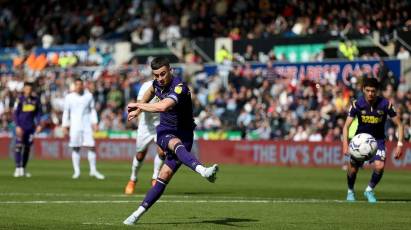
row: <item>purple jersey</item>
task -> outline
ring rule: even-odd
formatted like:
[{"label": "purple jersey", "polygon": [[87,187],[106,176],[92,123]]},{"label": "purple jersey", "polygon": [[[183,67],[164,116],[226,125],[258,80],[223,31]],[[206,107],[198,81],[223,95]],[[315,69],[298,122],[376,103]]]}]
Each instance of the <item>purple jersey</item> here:
[{"label": "purple jersey", "polygon": [[41,106],[40,101],[37,97],[33,96],[28,97],[22,96],[20,96],[16,102],[16,104],[14,112],[14,119],[16,126],[18,126],[25,130],[34,130],[36,125],[40,122],[41,112]]},{"label": "purple jersey", "polygon": [[177,130],[194,131],[195,125],[193,115],[192,103],[190,90],[187,86],[181,79],[177,77],[173,77],[171,82],[169,86],[163,88],[158,85],[157,81],[153,81],[153,85],[155,92],[155,96],[161,100],[166,98],[170,98],[176,102],[175,106],[169,110],[161,113],[160,116],[160,123],[156,130]]},{"label": "purple jersey", "polygon": [[367,133],[373,136],[376,140],[381,140],[385,139],[385,124],[387,116],[393,117],[397,115],[391,103],[385,98],[381,97],[377,97],[375,104],[373,106],[369,105],[365,98],[362,97],[352,103],[349,112],[349,117],[358,117],[358,128],[355,134],[363,133]]}]

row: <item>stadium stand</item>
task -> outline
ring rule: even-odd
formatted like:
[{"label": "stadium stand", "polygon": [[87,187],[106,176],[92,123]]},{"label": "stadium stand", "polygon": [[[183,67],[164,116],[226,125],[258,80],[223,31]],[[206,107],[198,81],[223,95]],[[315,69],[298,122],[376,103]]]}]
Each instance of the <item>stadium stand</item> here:
[{"label": "stadium stand", "polygon": [[[41,5],[31,1],[23,1],[23,7],[18,7],[10,1],[2,1],[0,13],[0,47],[23,47],[27,50],[34,46],[46,48],[60,44],[94,44],[104,40],[127,40],[137,45],[145,45],[155,41],[165,42],[181,38],[218,37],[229,37],[234,40],[264,38],[276,36],[290,37],[323,34],[339,37],[351,34],[370,35],[374,32],[379,32],[380,42],[385,43],[391,39],[395,29],[409,29],[411,25],[409,14],[410,2],[405,0],[376,2],[355,0],[324,1],[317,8],[317,3],[298,0],[289,2],[283,1],[273,4],[266,0],[254,1],[227,1],[223,0],[207,1],[144,1],[135,0],[120,4],[120,1],[50,1]],[[227,70],[227,80],[220,73],[204,77],[205,73],[201,71],[196,72],[188,79],[192,86],[195,106],[194,110],[199,130],[240,130],[244,139],[256,134],[262,139],[275,139],[325,141],[339,140],[344,119],[350,98],[358,92],[358,87],[363,77],[376,77],[382,80],[385,94],[399,106],[406,129],[406,140],[411,138],[411,90],[401,75],[397,81],[382,63],[376,74],[360,69],[350,76],[351,86],[335,81],[335,74],[331,71],[323,74],[320,79],[295,81],[288,76],[259,68],[253,70],[247,62],[260,60],[251,45],[247,47],[243,54],[224,54],[233,61],[232,68]],[[12,74],[3,73],[1,77],[0,98],[1,135],[9,135],[14,131],[11,113],[15,99],[25,79],[22,68],[28,67],[31,71],[43,71],[46,67],[67,68],[63,71],[49,69],[36,75],[35,79],[37,92],[41,97],[44,112],[43,121],[48,127],[42,134],[48,136],[61,136],[60,126],[63,97],[69,91],[71,82],[79,75],[67,67],[88,66],[110,66],[113,58],[109,49],[99,53],[94,49],[95,56],[83,61],[73,53],[51,58],[48,63],[43,55],[33,56],[30,52],[24,57],[18,57],[12,62],[16,71]],[[105,69],[88,78],[87,84],[96,101],[100,120],[99,127],[103,130],[121,130],[136,128],[134,124],[126,123],[125,104],[136,96],[143,79],[147,77],[148,67],[139,67],[131,60],[123,70]],[[202,59],[191,53],[180,60],[187,63],[197,63],[202,66]],[[402,46],[398,52],[398,58],[409,59],[409,52]],[[269,52],[265,63],[283,59]],[[354,54],[343,49],[342,55],[349,59],[359,58]],[[363,59],[378,58],[378,55],[362,54]],[[311,60],[322,61],[323,57],[318,55]],[[386,128],[388,133],[393,124],[388,124]]]},{"label": "stadium stand", "polygon": [[210,37],[228,37],[235,39],[246,38],[250,39],[278,35],[290,36],[328,33],[334,36],[350,34],[370,34],[378,30],[381,34],[381,40],[384,44],[389,40],[396,29],[409,28],[411,24],[409,13],[410,2],[406,0],[377,2],[369,0],[365,1],[357,0],[301,1],[278,1],[274,4],[268,0],[252,1],[241,0],[237,1],[215,0],[209,1],[151,1],[137,0],[119,1],[105,0],[83,1],[76,0],[72,1],[48,0],[43,4],[37,4],[32,1],[23,1],[18,5],[9,0],[1,2],[0,19],[0,28],[2,32],[0,38],[0,46],[14,46],[19,43],[23,43],[28,46],[37,45],[49,46],[53,44],[80,44],[97,41],[101,39],[128,39],[139,44],[146,44],[152,41],[164,41],[183,37],[187,38]]}]

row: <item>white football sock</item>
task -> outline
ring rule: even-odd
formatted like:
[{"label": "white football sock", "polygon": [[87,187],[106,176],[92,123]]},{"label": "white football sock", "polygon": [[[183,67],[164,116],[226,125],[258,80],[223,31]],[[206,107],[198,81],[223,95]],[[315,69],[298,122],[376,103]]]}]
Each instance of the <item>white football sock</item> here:
[{"label": "white football sock", "polygon": [[88,158],[90,170],[90,174],[91,173],[97,172],[96,165],[96,153],[94,151],[90,150],[88,152]]},{"label": "white football sock", "polygon": [[123,223],[127,225],[134,225],[145,212],[147,210],[144,207],[140,206],[137,210],[130,215]]},{"label": "white football sock", "polygon": [[164,161],[162,160],[158,154],[157,153],[154,159],[154,170],[153,174],[152,179],[157,179],[157,178],[159,174],[159,172]]},{"label": "white football sock", "polygon": [[133,158],[132,167],[132,169],[130,179],[131,181],[135,181],[137,180],[137,176],[138,172],[140,169],[143,163],[143,161],[138,161],[135,155]]},{"label": "white football sock", "polygon": [[25,169],[22,167],[20,167],[18,168],[19,172],[19,176],[24,176],[25,172]]},{"label": "white football sock", "polygon": [[132,215],[137,218],[135,219],[138,220],[146,211],[146,209],[144,207],[140,206],[139,207]]},{"label": "white football sock", "polygon": [[367,192],[374,191],[372,190],[374,189],[369,186],[368,185],[365,191]]},{"label": "white football sock", "polygon": [[354,190],[350,189],[348,189],[348,193],[354,193]]},{"label": "white football sock", "polygon": [[197,165],[195,169],[195,171],[199,173],[200,175],[204,176],[206,169],[207,168],[201,165]]},{"label": "white football sock", "polygon": [[79,174],[80,172],[80,155],[78,151],[74,151],[73,149],[72,154],[72,161],[74,172],[74,174]]}]

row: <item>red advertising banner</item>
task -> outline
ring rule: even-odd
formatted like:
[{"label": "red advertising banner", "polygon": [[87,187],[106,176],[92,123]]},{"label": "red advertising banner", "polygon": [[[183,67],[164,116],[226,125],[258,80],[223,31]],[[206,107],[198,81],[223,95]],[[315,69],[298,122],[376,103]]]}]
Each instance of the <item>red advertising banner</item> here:
[{"label": "red advertising banner", "polygon": [[[304,142],[282,141],[212,141],[198,140],[201,161],[208,163],[238,164],[255,165],[289,166],[308,167],[340,167],[346,162],[341,153],[342,147],[340,142]],[[411,144],[408,143],[403,147],[404,151],[402,158],[398,160],[394,159],[393,151],[395,150],[393,143],[387,143],[387,157],[386,163],[387,168],[406,169],[411,170]]]},{"label": "red advertising banner", "polygon": [[[96,152],[99,159],[116,160],[129,160],[135,155],[136,145],[135,140],[131,139],[96,139]],[[39,138],[34,141],[34,148],[32,152],[36,153],[36,158],[45,159],[71,159],[71,151],[68,145],[68,139],[46,138]],[[86,153],[81,156],[85,157]]]},{"label": "red advertising banner", "polygon": [[[194,145],[193,150],[199,157],[202,162],[209,163],[259,165],[287,166],[308,167],[340,167],[346,162],[341,153],[341,142],[304,142],[282,141],[218,141],[200,140]],[[99,159],[106,160],[130,160],[135,153],[135,139],[96,139],[96,151]],[[35,138],[32,153],[35,159],[71,159],[71,152],[66,139],[50,138]],[[394,143],[387,143],[387,149],[386,164],[387,168],[404,169],[411,170],[411,143],[406,143],[403,148],[404,153],[401,159],[394,159],[394,155],[395,147]],[[0,139],[0,158],[11,157],[13,152],[13,144],[10,138],[4,137]],[[147,157],[150,161],[155,153],[155,145],[152,145]],[[86,158],[86,153],[81,155]]]},{"label": "red advertising banner", "polygon": [[[134,139],[96,139],[96,152],[99,159],[106,160],[130,160],[135,155],[136,147],[136,143]],[[35,154],[31,155],[36,159],[71,159],[71,150],[68,145],[68,140],[59,138],[35,138],[31,152]],[[3,138],[0,138],[0,158],[11,157],[13,156],[13,144],[11,139],[7,137]],[[155,146],[151,144],[149,154],[147,154],[147,159],[150,160],[154,158],[155,150]],[[81,154],[84,159],[88,154]]]},{"label": "red advertising banner", "polygon": [[11,152],[10,151],[13,147],[14,145],[12,146],[11,138],[7,137],[1,137],[0,140],[0,158],[4,158],[9,156]]}]

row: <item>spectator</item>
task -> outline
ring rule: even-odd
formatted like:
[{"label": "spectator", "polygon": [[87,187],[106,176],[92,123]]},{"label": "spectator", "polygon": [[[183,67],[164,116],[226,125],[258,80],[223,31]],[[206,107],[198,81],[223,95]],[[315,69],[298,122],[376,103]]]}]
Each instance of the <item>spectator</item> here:
[{"label": "spectator", "polygon": [[318,142],[322,141],[322,136],[320,132],[316,129],[315,129],[309,134],[308,141],[313,142]]},{"label": "spectator", "polygon": [[257,55],[254,50],[254,47],[252,45],[248,44],[246,47],[246,51],[245,52],[242,56],[243,56],[245,61],[248,62],[253,61],[257,61],[258,59]]},{"label": "spectator", "polygon": [[401,60],[409,59],[410,57],[410,52],[407,50],[402,46],[401,46],[397,54],[397,58]]}]

